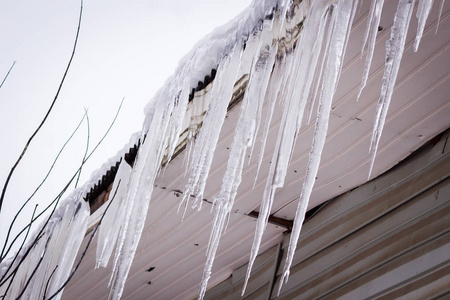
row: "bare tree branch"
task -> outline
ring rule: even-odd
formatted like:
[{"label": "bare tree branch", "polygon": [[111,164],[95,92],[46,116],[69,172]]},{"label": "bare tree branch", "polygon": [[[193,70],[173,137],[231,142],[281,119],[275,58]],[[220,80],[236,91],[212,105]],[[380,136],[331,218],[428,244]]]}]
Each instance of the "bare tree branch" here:
[{"label": "bare tree branch", "polygon": [[17,271],[30,252],[31,250],[44,234],[43,232],[50,219],[54,212],[56,208],[56,204],[51,214],[42,227],[37,235],[37,236],[31,245],[27,248],[25,254],[21,257],[20,261],[11,273],[11,274],[7,276],[8,272],[9,272],[13,265],[11,264],[9,265],[7,270],[4,274],[0,280],[0,286],[4,285],[12,276],[11,282],[12,282]]},{"label": "bare tree branch", "polygon": [[47,281],[43,296],[43,299],[45,300],[45,296],[46,296],[49,284],[55,272],[58,267],[58,265],[56,265],[56,266],[50,275]]},{"label": "bare tree branch", "polygon": [[[79,169],[78,169],[63,189],[53,201],[36,217],[33,220],[28,226],[33,222],[48,209],[54,204],[53,209],[43,225],[42,226],[37,235],[37,238],[33,241],[24,254],[19,263],[15,268],[14,272],[13,273],[17,271],[17,270],[23,262],[30,252],[33,247],[37,242],[40,238],[43,233],[43,232],[54,213],[56,209],[61,198],[71,184],[75,178]],[[5,272],[3,276],[0,280],[0,286],[1,286],[12,276],[10,275],[5,278],[12,266],[12,264],[10,264],[7,271]]]},{"label": "bare tree branch", "polygon": [[[75,129],[67,140],[61,148],[44,178],[31,195],[24,203],[18,211],[10,224],[4,244],[0,256],[0,263],[4,257],[5,257],[7,253],[4,253],[7,245],[12,228],[15,223],[18,216],[40,188],[45,182],[48,177],[52,171],[55,165],[66,146],[73,137],[78,130],[83,121],[85,117],[84,115],[83,117]],[[11,249],[11,247],[17,239],[24,231],[23,229],[16,237],[13,241],[10,246]],[[33,222],[33,221],[29,223],[30,226]],[[28,227],[28,225],[24,228],[24,229]]]},{"label": "bare tree branch", "polygon": [[[85,164],[107,136],[115,122],[121,109],[124,99],[124,97],[121,102],[114,118],[109,127],[105,133],[100,140],[79,167],[67,184],[54,200],[41,212],[26,226],[19,232],[18,237],[24,231],[44,213],[56,202],[54,208],[43,227],[45,227],[53,213],[59,201],[68,188],[80,171],[84,164]],[[0,259],[0,263],[4,257],[6,257],[9,252],[11,248],[11,245],[8,249]],[[3,277],[0,281],[0,287],[3,283]],[[17,235],[16,237],[11,244],[15,242]]]},{"label": "bare tree branch", "polygon": [[[9,289],[11,286],[17,273],[18,268],[15,268],[12,273],[8,276],[2,284],[0,284],[0,286],[7,282],[7,281],[10,277],[12,279],[10,280],[7,288],[5,292],[2,297],[3,298],[5,298]],[[43,234],[39,234],[36,239],[37,241],[43,237]],[[22,258],[21,262],[17,265],[19,265],[23,262],[24,258]],[[31,247],[26,251],[28,252],[30,251],[32,247]],[[4,274],[6,275],[8,271]]]},{"label": "bare tree branch", "polygon": [[[30,221],[14,239],[8,247],[8,241],[13,226],[18,216],[47,179],[60,155],[67,144],[71,139],[83,121],[84,117],[75,130],[63,146],[54,161],[47,174],[32,194],[22,206],[15,216],[8,231],[7,237],[0,256],[0,263],[5,258],[19,237],[26,231],[25,237],[17,253],[0,279],[0,287],[8,282],[8,286],[4,294],[1,298],[5,298],[17,274],[19,269],[31,251],[46,233],[45,231],[57,208],[62,196],[76,178],[75,188],[77,187],[83,166],[107,136],[115,122],[121,109],[124,99],[123,98],[112,122],[104,135],[96,145],[93,150],[89,152],[90,127],[88,114],[85,108],[85,116],[87,120],[88,135],[85,153],[81,164],[70,180],[50,204],[41,212],[35,217],[37,206],[36,204]],[[83,0],[81,0],[78,26],[71,56],[54,98],[50,106],[40,124],[29,138],[19,157],[11,169],[3,186],[0,198],[0,214],[7,188],[15,170],[21,161],[33,139],[41,129],[51,112],[57,100],[74,57],[77,46],[81,24],[83,8]],[[99,222],[96,226],[78,262],[67,279],[63,284],[49,299],[52,299],[60,293],[71,279],[80,265],[109,207],[116,196],[120,181],[111,200],[105,210]],[[24,253],[21,253],[33,223],[53,205],[53,208],[34,239],[24,250]],[[26,280],[25,284],[17,299],[21,299],[40,266],[46,254],[50,237],[47,237],[45,247],[37,264],[30,275]],[[44,292],[44,298],[46,297],[48,286],[58,266],[56,266],[48,279]],[[0,86],[0,89],[14,66],[16,62],[14,62]],[[14,267],[14,264],[19,257],[19,261]]]},{"label": "bare tree branch", "polygon": [[0,83],[0,88],[1,88],[8,77],[11,71],[15,65],[16,63],[16,61],[14,61],[12,65],[4,78],[1,84]]},{"label": "bare tree branch", "polygon": [[[13,265],[21,251],[25,243],[31,228],[32,221],[30,223],[30,226],[28,226],[27,232],[24,239],[23,240],[21,245],[17,251],[13,259],[10,263],[10,265],[8,269],[5,273],[4,275],[6,275],[8,272],[11,266]],[[38,204],[36,204],[32,215],[30,220],[33,220],[36,210],[38,206]],[[15,238],[14,242],[16,240]],[[2,278],[3,280],[3,277]]]},{"label": "bare tree branch", "polygon": [[45,246],[44,251],[41,256],[36,266],[33,270],[30,276],[26,282],[22,290],[16,299],[16,300],[20,299],[27,288],[31,280],[34,276],[37,270],[41,264],[47,250],[49,239],[50,241],[50,237],[48,237]]},{"label": "bare tree branch", "polygon": [[94,148],[87,157],[86,160],[87,161],[96,150],[106,137],[110,131],[113,125],[114,125],[117,118],[121,110],[121,108],[125,99],[125,97],[123,97],[118,109],[114,118],[107,130],[103,136]]},{"label": "bare tree branch", "polygon": [[[54,200],[41,212],[19,233],[19,235],[35,221],[53,205],[53,209],[48,217],[37,235],[37,237],[31,244],[21,259],[21,260],[11,273],[8,276],[8,274],[12,267],[12,264],[10,264],[7,270],[4,274],[0,280],[0,286],[6,283],[9,278],[15,274],[20,266],[23,262],[26,257],[30,252],[31,248],[36,244],[55,211],[60,199],[66,191],[78,174],[83,166],[96,150],[106,137],[110,130],[114,124],[121,109],[124,99],[122,99],[121,103],[113,120],[110,125],[108,129],[100,140],[86,158],[81,164],[80,166],[66,185]],[[5,256],[11,250],[11,245],[7,252],[6,250]],[[18,238],[16,237],[14,241]]]},{"label": "bare tree branch", "polygon": [[[90,136],[90,125],[88,111],[85,107],[85,115],[87,122],[87,136],[86,147],[84,155],[82,161],[83,163],[86,159],[86,157],[88,153],[89,148]],[[78,185],[81,174],[82,169],[80,169],[80,171],[78,174],[78,176],[75,185],[75,189]]]},{"label": "bare tree branch", "polygon": [[3,187],[2,193],[0,197],[0,213],[2,206],[7,187],[14,171],[25,154],[31,142],[34,138],[37,133],[38,133],[50,114],[55,103],[58,98],[59,94],[64,82],[72,61],[73,57],[74,57],[78,40],[81,23],[82,18],[83,4],[83,0],[81,0],[79,19],[77,31],[72,53],[66,69],[59,86],[53,101],[50,106],[46,114],[40,124],[31,136],[25,146],[22,152],[17,160],[11,169],[8,175],[5,183]]}]

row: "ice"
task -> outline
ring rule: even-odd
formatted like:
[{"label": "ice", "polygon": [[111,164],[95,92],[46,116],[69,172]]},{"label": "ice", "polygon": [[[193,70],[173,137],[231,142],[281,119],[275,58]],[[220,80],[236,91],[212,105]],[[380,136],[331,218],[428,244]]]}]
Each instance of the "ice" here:
[{"label": "ice", "polygon": [[[214,202],[217,206],[215,213],[213,226],[207,253],[207,262],[204,269],[199,299],[203,299],[211,272],[213,262],[221,236],[224,230],[226,221],[229,217],[238,189],[242,179],[242,171],[247,150],[254,145],[255,140],[259,127],[261,116],[261,112],[269,79],[277,52],[277,43],[272,42],[274,38],[273,23],[273,19],[264,22],[262,35],[257,42],[256,53],[251,50],[245,50],[243,56],[255,57],[241,108],[241,113],[237,125],[237,129],[230,149],[230,153],[225,174],[223,178],[220,193],[214,198]],[[247,60],[243,57],[243,61]]]},{"label": "ice", "polygon": [[386,118],[389,106],[392,96],[405,45],[406,37],[415,2],[414,0],[399,0],[391,32],[390,38],[386,43],[385,65],[380,96],[377,104],[375,121],[371,139],[370,148],[372,156],[368,178],[370,178],[373,168],[379,143]]},{"label": "ice", "polygon": [[[211,100],[205,114],[201,129],[197,136],[189,135],[188,179],[181,204],[187,206],[193,197],[193,206],[200,209],[211,164],[241,63],[253,60],[248,83],[220,192],[214,198],[215,208],[213,226],[207,251],[207,258],[200,287],[199,299],[204,297],[220,238],[224,231],[242,178],[242,170],[248,148],[253,148],[260,125],[263,101],[267,102],[267,111],[262,136],[257,168],[259,172],[273,112],[278,97],[283,110],[282,118],[260,209],[246,277],[247,284],[253,263],[257,255],[277,189],[283,186],[287,170],[307,106],[309,122],[316,102],[318,105],[314,134],[307,167],[281,281],[287,281],[294,252],[320,163],[321,154],[325,144],[332,99],[339,79],[343,56],[358,2],[349,0],[300,2],[298,11],[308,11],[296,47],[287,49],[276,59],[278,46],[277,35],[284,24],[284,15],[289,6],[281,3],[273,19],[262,21],[263,27],[254,31],[261,19],[275,7],[276,1],[254,2],[250,8],[230,24],[217,30],[203,40],[182,60],[175,75],[167,81],[146,109],[146,120],[144,124],[145,141],[140,149],[135,167],[132,173],[126,197],[130,208],[124,212],[125,221],[120,231],[111,280],[110,299],[120,298],[142,230],[155,180],[164,157],[169,161],[177,144],[187,105],[186,99],[193,85],[213,68],[217,68],[217,75],[212,85]],[[390,39],[387,44],[386,67],[372,144],[375,155],[404,45],[405,35],[414,3],[400,1]],[[367,46],[366,61],[361,83],[361,91],[367,80],[383,4],[382,0],[373,0],[371,7],[362,49]],[[256,56],[248,50],[243,51],[243,42],[257,39]],[[425,4],[419,19],[425,22],[429,8]],[[262,28],[261,36],[255,33]]]},{"label": "ice", "polygon": [[232,52],[224,58],[219,67],[211,93],[212,100],[204,118],[202,128],[196,139],[189,164],[189,178],[184,191],[184,195],[181,203],[185,202],[187,207],[189,199],[192,195],[194,199],[193,206],[200,209],[203,199],[203,194],[214,153],[222,126],[227,112],[228,105],[232,95],[240,62],[242,51],[242,44],[236,44]]},{"label": "ice", "polygon": [[361,52],[363,53],[366,45],[368,46],[367,51],[363,74],[357,98],[357,102],[358,101],[365,86],[366,85],[372,60],[375,46],[376,39],[378,31],[382,9],[385,0],[372,0],[369,12],[364,39]]},{"label": "ice", "polygon": [[[26,299],[31,299],[48,298],[54,294],[64,285],[72,271],[72,267],[84,236],[90,212],[89,204],[81,197],[85,195],[84,189],[78,189],[62,202],[48,221],[48,223],[44,222],[39,226],[38,230],[18,255],[14,263],[6,275],[11,259],[3,262],[0,266],[2,278],[8,278],[15,270],[17,265],[20,264],[16,274],[8,279],[7,283],[3,285],[0,290],[1,294],[4,295],[9,284],[11,284],[6,294],[6,299],[15,299],[19,297]],[[54,299],[58,299],[62,296],[62,291],[56,295]]]},{"label": "ice", "polygon": [[201,132],[196,138],[189,164],[190,180],[186,186],[185,199],[186,203],[191,193],[197,195],[193,205],[201,206],[203,192],[221,126],[225,117],[228,102],[231,97],[240,61],[243,43],[254,28],[257,20],[261,19],[269,8],[275,5],[276,1],[255,2],[244,12],[229,24],[217,29],[203,40],[181,61],[174,76],[170,78],[163,87],[146,107],[146,118],[143,129],[145,140],[139,151],[136,165],[131,177],[126,199],[131,208],[125,212],[125,221],[120,230],[110,283],[112,285],[109,297],[113,299],[120,298],[140,237],[145,219],[155,179],[159,172],[163,156],[169,161],[177,144],[185,114],[189,92],[193,85],[220,62],[216,78],[213,85],[212,96],[214,100],[208,109],[204,118]]},{"label": "ice", "polygon": [[426,21],[433,4],[434,0],[419,0],[418,8],[417,13],[418,23],[417,32],[414,45],[414,52],[417,52],[420,42],[425,26]]},{"label": "ice", "polygon": [[108,209],[105,214],[98,230],[98,235],[96,264],[96,268],[101,266],[106,267],[113,250],[118,237],[118,233],[123,223],[126,209],[128,205],[126,201],[126,196],[128,184],[132,169],[123,158],[116,174],[112,188],[109,195],[107,203],[111,202]]},{"label": "ice", "polygon": [[[258,253],[263,233],[266,227],[275,195],[276,189],[283,186],[288,165],[291,158],[297,135],[300,129],[306,105],[309,97],[319,97],[320,130],[316,130],[315,138],[317,142],[313,144],[309,167],[309,174],[314,180],[320,160],[320,153],[323,147],[322,135],[326,135],[326,127],[329,111],[339,75],[344,46],[348,37],[347,29],[352,13],[344,14],[344,8],[351,11],[351,2],[342,2],[335,7],[322,2],[314,2],[306,19],[294,53],[288,59],[286,66],[293,66],[285,69],[286,74],[278,79],[288,78],[282,97],[284,105],[284,109],[277,140],[261,205],[243,291],[248,281],[254,261]],[[304,192],[301,202],[302,206],[306,206],[311,192]],[[307,187],[303,190],[310,191],[315,180],[309,181],[308,175],[306,179]],[[336,15],[340,16],[341,27],[335,25],[338,21]],[[341,49],[341,53],[333,52],[333,50]],[[324,65],[323,60],[331,56]],[[301,231],[298,225],[297,232]],[[317,91],[320,86],[320,92]]]},{"label": "ice", "polygon": [[162,90],[157,96],[155,104],[155,110],[160,112],[150,116],[148,131],[139,150],[133,171],[129,182],[126,196],[127,206],[124,216],[125,220],[120,230],[113,267],[110,281],[111,287],[109,299],[119,299],[122,294],[125,282],[139,242],[147,213],[148,207],[153,189],[155,179],[160,169],[165,150],[169,145],[166,133],[170,123],[170,116],[173,114],[175,105],[180,103],[174,102],[173,93],[165,93]]},{"label": "ice", "polygon": [[[108,209],[98,234],[97,267],[107,265],[115,244],[116,248],[110,282],[111,287],[109,299],[120,299],[142,233],[155,181],[164,163],[170,162],[184,128],[189,95],[192,88],[214,68],[217,74],[208,93],[209,100],[199,133],[189,132],[187,170],[189,175],[180,206],[190,204],[200,209],[212,161],[236,82],[242,70],[248,70],[248,81],[220,192],[214,196],[214,218],[199,295],[201,300],[204,296],[220,240],[226,228],[242,177],[244,163],[250,148],[251,154],[260,128],[262,132],[256,169],[257,177],[261,167],[274,109],[282,109],[282,116],[260,207],[243,292],[249,279],[253,264],[258,254],[277,189],[283,186],[304,117],[309,122],[317,106],[314,132],[306,172],[301,191],[279,289],[288,277],[304,218],[313,190],[326,140],[332,101],[338,83],[345,51],[358,1],[346,0],[303,1],[299,2],[268,0],[253,2],[249,8],[228,24],[217,29],[200,42],[182,59],[175,73],[158,92],[145,108],[146,118],[141,132],[133,136],[129,144],[111,160],[94,173],[86,185],[76,190],[58,207],[46,226],[41,225],[42,235],[34,245],[27,244],[18,255],[15,262],[9,259],[0,263],[0,276],[5,283],[0,288],[10,298],[15,298],[23,292],[22,298],[43,298],[56,292],[68,278],[86,230],[90,207],[83,199],[87,191],[139,139],[141,143],[133,169],[122,159],[112,190],[117,192]],[[371,143],[371,173],[405,45],[406,35],[414,7],[414,0],[400,0],[386,48],[385,66]],[[367,81],[384,0],[372,0],[361,52],[367,51],[358,98]],[[417,15],[419,19],[414,49],[417,50],[433,0],[419,0]],[[303,25],[295,46],[284,41],[292,31],[290,18],[296,18],[294,27],[302,21]],[[22,264],[14,276],[10,275],[21,260]],[[263,104],[267,106],[264,123],[262,125]],[[291,14],[295,9],[296,17]]]},{"label": "ice", "polygon": [[[83,240],[90,212],[88,203],[81,198],[79,202],[74,206],[67,208],[65,216],[62,219],[70,221],[60,228],[61,232],[61,238],[58,244],[60,246],[59,259],[56,265],[58,266],[51,280],[48,291],[48,295],[51,295],[59,289],[69,276],[72,270],[72,266],[75,260],[79,248]],[[61,292],[56,299],[60,298],[63,292]],[[55,250],[52,254],[55,255]]]},{"label": "ice", "polygon": [[283,82],[287,79],[284,77],[287,73],[283,71],[286,66],[286,60],[284,55],[282,58],[278,60],[275,64],[273,73],[270,79],[268,86],[268,91],[265,97],[266,97],[268,103],[268,107],[266,114],[263,131],[261,139],[261,145],[258,157],[257,169],[254,184],[255,184],[258,177],[262,162],[271,122],[278,96]]},{"label": "ice", "polygon": [[435,34],[437,34],[441,18],[443,9],[445,2],[445,0],[441,0],[441,4],[439,10],[439,14],[437,23],[436,27]]},{"label": "ice", "polygon": [[357,1],[348,0],[340,2],[334,7],[330,22],[329,30],[333,31],[330,37],[330,47],[326,49],[326,68],[321,82],[322,92],[319,99],[319,105],[313,140],[309,157],[309,160],[304,181],[295,217],[287,254],[279,287],[278,293],[280,292],[283,282],[287,281],[290,269],[308,204],[319,167],[322,151],[325,144],[332,101],[342,67],[342,62],[348,38],[348,33],[351,29],[351,27],[357,6]]}]

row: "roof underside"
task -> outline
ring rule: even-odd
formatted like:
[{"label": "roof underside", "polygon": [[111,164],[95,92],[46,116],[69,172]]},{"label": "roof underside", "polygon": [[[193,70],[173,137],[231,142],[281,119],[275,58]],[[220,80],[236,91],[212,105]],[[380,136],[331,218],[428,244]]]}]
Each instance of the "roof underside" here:
[{"label": "roof underside", "polygon": [[[213,218],[210,212],[212,197],[219,192],[240,110],[237,104],[228,114],[223,126],[204,195],[206,199],[201,211],[188,209],[182,223],[181,213],[177,213],[180,195],[187,181],[184,171],[185,150],[172,160],[156,181],[143,234],[121,299],[188,299],[196,296],[205,261],[205,255]],[[413,18],[386,123],[381,140],[372,177],[378,176],[395,165],[430,139],[450,126],[450,50],[450,4],[447,0],[443,10],[438,32],[435,36],[439,5],[433,5],[418,52],[414,54],[413,47],[417,20]],[[367,181],[370,161],[369,147],[373,123],[384,67],[385,42],[389,37],[396,6],[395,1],[386,1],[380,23],[383,30],[379,32],[368,83],[360,99],[356,102],[364,62],[360,57],[361,43],[366,24],[369,1],[364,1],[361,9],[356,15],[345,58],[339,85],[334,99],[327,139],[316,183],[310,201],[310,209]],[[251,160],[244,170],[243,177],[226,233],[222,236],[214,264],[209,286],[213,286],[228,277],[232,271],[248,261],[255,227],[255,219],[247,214],[258,210],[264,188],[281,116],[281,109],[276,109],[272,122],[261,171],[253,187],[259,148],[255,148]],[[283,188],[277,191],[272,209],[272,216],[289,220],[293,220],[305,172],[314,124],[304,125],[298,137],[297,143]],[[95,270],[95,242],[62,296],[66,299],[106,299],[109,291],[107,286],[111,270],[111,261],[108,267]],[[263,238],[261,253],[281,241],[286,228],[269,223]],[[151,272],[146,271],[151,267],[155,267]]]}]

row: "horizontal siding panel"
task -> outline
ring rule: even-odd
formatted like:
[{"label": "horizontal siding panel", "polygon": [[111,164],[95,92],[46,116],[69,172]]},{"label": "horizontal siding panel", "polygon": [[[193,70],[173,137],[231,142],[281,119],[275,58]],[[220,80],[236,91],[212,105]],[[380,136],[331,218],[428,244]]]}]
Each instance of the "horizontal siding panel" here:
[{"label": "horizontal siding panel", "polygon": [[[304,225],[288,281],[283,287],[281,295],[276,297],[281,271],[285,258],[289,236],[286,236],[280,250],[282,255],[279,263],[280,252],[274,247],[259,256],[256,260],[244,299],[267,299],[271,290],[271,299],[388,299],[398,298],[409,299],[440,297],[450,292],[450,208],[450,152],[447,144],[450,131],[447,131],[423,147],[391,170],[368,183],[330,201],[308,221]],[[233,272],[231,277],[207,292],[207,299],[239,299],[241,294],[247,263]]]},{"label": "horizontal siding panel", "polygon": [[[269,285],[271,284],[275,271],[276,263],[278,260],[278,246],[277,246],[270,249],[256,258],[251,275],[251,279],[248,284],[244,298],[245,299],[257,299],[261,298],[266,299],[269,297]],[[241,298],[241,294],[243,287],[246,272],[248,263],[233,271],[233,272],[230,278],[207,291],[205,298],[209,300],[216,299],[237,299]]]},{"label": "horizontal siding panel", "polygon": [[[450,251],[450,234],[448,233],[427,243],[423,244],[385,264],[379,268],[355,280],[336,292],[330,294],[322,299],[359,299],[364,298],[375,299],[384,294],[384,290],[388,289],[392,286],[401,285],[411,277],[424,272],[431,268],[441,265],[441,261],[442,257],[447,256]],[[448,264],[448,259],[443,263]]]},{"label": "horizontal siding panel", "polygon": [[[299,245],[293,263],[295,265],[342,239],[396,208],[443,179],[449,175],[450,165],[450,156],[446,155],[435,158],[431,164],[419,167],[417,165],[415,172],[409,168],[400,167],[393,171],[401,179],[400,182],[392,181],[391,176],[382,176],[371,183],[369,187],[364,187],[364,194],[358,193],[355,191],[346,194],[335,201],[328,207],[323,210],[322,215],[327,215],[329,219],[320,224],[313,224],[314,228],[306,222],[304,230],[305,234],[300,236]],[[333,212],[334,208],[343,200],[351,200],[346,203],[347,208],[339,214]],[[378,184],[383,191],[377,192]],[[440,144],[435,147],[442,149]],[[357,197],[351,195],[356,192]],[[401,178],[401,173],[405,178]],[[289,237],[284,240],[288,241]],[[383,188],[384,185],[388,187]]]},{"label": "horizontal siding panel", "polygon": [[[380,237],[373,234],[379,224],[381,229],[392,219],[386,216],[386,221],[371,225],[346,239],[342,240],[311,258],[292,268],[290,281],[293,286],[279,299],[292,299],[297,296],[306,299],[318,298],[334,290],[346,285],[369,272],[373,272],[382,266],[391,262],[395,257],[399,257],[415,249],[417,245],[427,241],[432,240],[441,235],[443,231],[450,232],[450,218],[446,217],[450,214],[450,206],[447,204],[446,208],[423,218],[419,221],[414,220],[397,229],[395,229]],[[447,235],[446,243],[450,242]],[[286,288],[290,287],[288,282]]]},{"label": "horizontal siding panel", "polygon": [[[440,279],[436,282],[436,276],[447,277],[450,254],[450,157],[447,146],[448,132],[441,137],[439,142],[432,143],[384,175],[330,202],[311,221],[306,223],[299,243],[288,283],[284,285],[280,297],[273,293],[271,298],[284,299],[335,299],[341,297],[348,299],[374,297],[408,297],[416,294],[432,296],[445,292],[447,288]],[[278,287],[281,270],[278,270],[276,287]]]},{"label": "horizontal siding panel", "polygon": [[412,281],[408,284],[402,286],[378,298],[378,299],[382,300],[399,299],[430,299],[434,297],[438,297],[445,293],[448,293],[448,287],[450,280],[450,263],[448,260],[444,267],[435,268],[425,276],[418,276],[417,280]]}]

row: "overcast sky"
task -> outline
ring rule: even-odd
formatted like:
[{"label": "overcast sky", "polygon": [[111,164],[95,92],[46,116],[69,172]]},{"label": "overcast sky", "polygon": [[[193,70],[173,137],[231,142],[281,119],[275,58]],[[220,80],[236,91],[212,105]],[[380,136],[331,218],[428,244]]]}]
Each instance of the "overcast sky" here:
[{"label": "overcast sky", "polygon": [[[59,98],[47,122],[36,137],[10,183],[0,215],[0,245],[3,245],[7,227],[23,201],[28,198],[47,172],[58,152],[84,115],[84,108],[88,109],[90,122],[90,139],[91,149],[99,140],[110,124],[123,97],[125,101],[116,123],[107,138],[84,168],[80,181],[81,184],[87,180],[92,172],[123,147],[133,133],[140,130],[144,118],[143,109],[145,105],[173,72],[178,62],[193,46],[200,39],[216,27],[226,23],[249,5],[251,0],[212,1],[208,0],[184,1],[159,0],[137,1],[98,0],[84,2],[82,22],[77,51]],[[1,145],[0,174],[0,186],[3,187],[7,174],[22,150],[27,140],[43,118],[54,97],[72,51],[79,16],[80,4],[79,0],[47,1],[0,0],[0,82],[4,77],[13,62],[18,61],[0,91],[0,140]],[[36,196],[34,201],[23,215],[30,219],[34,202],[42,209],[56,196],[78,167],[83,157],[87,138],[87,127],[85,122],[66,148],[46,184]],[[20,223],[26,222],[23,218]]]}]

